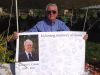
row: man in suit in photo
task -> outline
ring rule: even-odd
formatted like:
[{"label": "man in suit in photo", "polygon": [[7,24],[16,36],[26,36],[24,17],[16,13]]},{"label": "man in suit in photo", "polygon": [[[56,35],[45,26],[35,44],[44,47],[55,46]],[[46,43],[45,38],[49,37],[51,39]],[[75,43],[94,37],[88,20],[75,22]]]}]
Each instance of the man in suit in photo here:
[{"label": "man in suit in photo", "polygon": [[38,53],[34,52],[33,47],[33,43],[30,39],[26,39],[24,42],[24,51],[20,52],[19,53],[19,57],[18,61],[20,62],[27,61],[39,61],[39,57]]}]

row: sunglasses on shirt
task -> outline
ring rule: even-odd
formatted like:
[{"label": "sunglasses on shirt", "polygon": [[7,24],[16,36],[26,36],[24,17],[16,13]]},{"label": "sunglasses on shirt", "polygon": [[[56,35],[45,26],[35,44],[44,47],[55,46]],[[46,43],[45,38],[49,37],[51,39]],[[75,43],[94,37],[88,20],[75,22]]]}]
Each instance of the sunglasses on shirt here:
[{"label": "sunglasses on shirt", "polygon": [[47,10],[47,14],[52,14],[50,13],[55,14],[56,14],[56,11],[54,10],[49,11],[51,10]]}]

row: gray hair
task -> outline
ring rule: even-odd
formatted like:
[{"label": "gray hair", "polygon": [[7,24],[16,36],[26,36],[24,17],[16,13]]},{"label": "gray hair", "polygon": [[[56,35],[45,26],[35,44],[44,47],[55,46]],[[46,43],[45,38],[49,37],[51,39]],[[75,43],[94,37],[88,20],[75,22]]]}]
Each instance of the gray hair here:
[{"label": "gray hair", "polygon": [[24,46],[27,44],[32,44],[33,46],[33,44],[32,40],[28,39],[24,41]]},{"label": "gray hair", "polygon": [[53,3],[49,3],[49,4],[48,3],[45,10],[47,11],[48,7],[49,6],[56,6],[58,12],[58,8],[57,5]]}]

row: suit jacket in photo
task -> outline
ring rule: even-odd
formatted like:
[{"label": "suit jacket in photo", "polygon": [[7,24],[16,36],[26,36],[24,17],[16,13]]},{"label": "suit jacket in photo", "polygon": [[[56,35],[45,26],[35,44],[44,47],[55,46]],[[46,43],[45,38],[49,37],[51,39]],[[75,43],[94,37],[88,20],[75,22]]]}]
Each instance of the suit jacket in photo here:
[{"label": "suit jacket in photo", "polygon": [[32,60],[29,60],[25,52],[20,52],[19,55],[18,60],[19,62],[30,61],[39,61],[39,56],[37,52],[37,55],[34,51],[34,54],[32,51]]}]

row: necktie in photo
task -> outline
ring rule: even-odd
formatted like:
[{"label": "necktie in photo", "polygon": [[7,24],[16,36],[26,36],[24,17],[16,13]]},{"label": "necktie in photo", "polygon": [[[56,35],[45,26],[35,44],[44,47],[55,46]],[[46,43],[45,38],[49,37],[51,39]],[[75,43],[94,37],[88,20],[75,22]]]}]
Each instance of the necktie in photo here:
[{"label": "necktie in photo", "polygon": [[30,61],[34,60],[33,59],[31,54],[29,53],[28,52],[29,60]]}]

